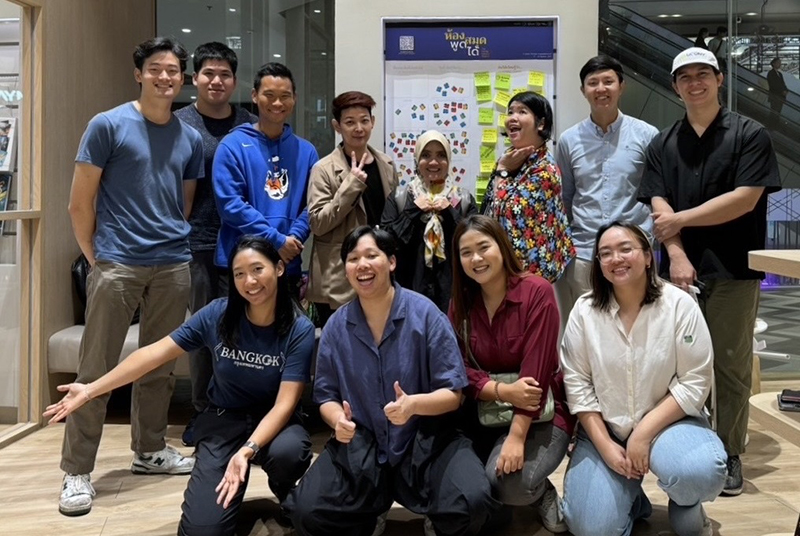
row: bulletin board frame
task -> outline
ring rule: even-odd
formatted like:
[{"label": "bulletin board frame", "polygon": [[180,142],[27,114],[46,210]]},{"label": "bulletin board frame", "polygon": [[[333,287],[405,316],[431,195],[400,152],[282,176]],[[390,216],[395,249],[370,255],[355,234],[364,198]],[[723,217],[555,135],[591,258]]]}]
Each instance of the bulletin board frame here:
[{"label": "bulletin board frame", "polygon": [[[509,97],[522,90],[536,91],[546,97],[555,111],[557,99],[556,89],[559,16],[536,17],[382,18],[384,44],[383,78],[384,150],[396,163],[402,188],[415,176],[413,149],[416,137],[431,128],[441,131],[451,142],[451,175],[457,183],[481,199],[496,159],[509,147],[503,124]],[[557,137],[557,125],[553,126],[552,138]]]}]

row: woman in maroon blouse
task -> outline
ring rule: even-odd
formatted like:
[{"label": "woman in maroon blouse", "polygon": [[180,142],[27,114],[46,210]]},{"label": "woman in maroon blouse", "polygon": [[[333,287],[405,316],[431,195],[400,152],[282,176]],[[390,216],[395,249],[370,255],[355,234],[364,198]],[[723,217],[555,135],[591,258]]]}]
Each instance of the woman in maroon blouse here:
[{"label": "woman in maroon blouse", "polygon": [[[496,221],[486,216],[472,215],[461,221],[455,230],[453,244],[453,290],[449,316],[462,345],[469,384],[465,391],[468,399],[462,408],[463,426],[482,462],[497,498],[507,505],[536,505],[545,528],[556,533],[568,530],[562,519],[557,492],[547,477],[556,469],[565,455],[574,425],[574,419],[567,409],[557,349],[560,321],[553,290],[549,282],[540,277],[524,272],[504,231]],[[490,428],[479,424],[477,416],[477,401],[495,401],[509,402],[514,406],[511,426]],[[551,421],[537,422],[551,390],[556,412]],[[512,383],[495,382],[488,373],[519,373],[519,379]]]}]

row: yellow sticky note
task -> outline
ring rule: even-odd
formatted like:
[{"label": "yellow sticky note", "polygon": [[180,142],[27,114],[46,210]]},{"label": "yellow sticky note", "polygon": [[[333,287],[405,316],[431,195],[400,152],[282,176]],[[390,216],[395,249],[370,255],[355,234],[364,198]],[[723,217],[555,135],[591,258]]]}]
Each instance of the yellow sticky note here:
[{"label": "yellow sticky note", "polygon": [[474,74],[475,86],[479,88],[482,87],[490,87],[491,83],[490,72],[478,72]]},{"label": "yellow sticky note", "polygon": [[480,165],[480,173],[483,175],[490,174],[493,169],[495,164],[494,160],[481,160]]},{"label": "yellow sticky note", "polygon": [[496,128],[485,128],[482,132],[482,144],[489,144],[491,145],[496,144],[498,135]]},{"label": "yellow sticky note", "polygon": [[505,146],[509,146],[511,145],[511,141],[509,137],[505,136],[507,137],[504,137],[504,144]]},{"label": "yellow sticky note", "polygon": [[541,96],[546,97],[545,93],[543,88],[534,88],[533,91],[537,94]]},{"label": "yellow sticky note", "polygon": [[495,103],[504,108],[507,108],[511,97],[507,92],[502,91],[498,91],[495,95],[494,100]]},{"label": "yellow sticky note", "polygon": [[494,118],[494,110],[491,108],[479,108],[479,115],[478,120],[479,124],[486,125],[492,125]]},{"label": "yellow sticky note", "polygon": [[483,160],[492,160],[492,161],[496,160],[495,151],[494,146],[486,145],[482,145],[480,148],[480,159]]},{"label": "yellow sticky note", "polygon": [[544,87],[545,83],[545,73],[536,71],[530,71],[528,79],[528,85],[534,87]]},{"label": "yellow sticky note", "polygon": [[492,100],[492,90],[490,86],[480,86],[476,88],[476,95],[478,103],[488,102]]},{"label": "yellow sticky note", "polygon": [[526,91],[529,91],[528,88],[516,88],[512,90],[512,96],[513,96]]},{"label": "yellow sticky note", "polygon": [[505,128],[505,123],[507,119],[507,114],[499,113],[501,114],[498,114],[497,126]]},{"label": "yellow sticky note", "polygon": [[496,73],[495,78],[495,89],[510,90],[511,86],[511,75],[506,73]]},{"label": "yellow sticky note", "polygon": [[488,185],[489,179],[485,178],[478,178],[476,181],[476,189],[484,189],[488,187]]}]

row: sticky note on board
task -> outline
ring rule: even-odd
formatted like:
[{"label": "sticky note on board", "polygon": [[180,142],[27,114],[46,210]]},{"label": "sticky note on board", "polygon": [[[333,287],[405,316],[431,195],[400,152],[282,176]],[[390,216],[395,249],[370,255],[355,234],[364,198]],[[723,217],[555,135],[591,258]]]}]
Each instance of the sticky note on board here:
[{"label": "sticky note on board", "polygon": [[494,160],[484,160],[482,159],[480,163],[480,174],[487,175],[491,173],[493,169],[495,164]]},{"label": "sticky note on board", "polygon": [[522,87],[523,88],[514,88],[512,91],[512,96],[526,91],[530,91],[526,88]]},{"label": "sticky note on board", "polygon": [[479,108],[479,112],[478,123],[484,125],[492,125],[494,120],[494,110],[491,108]]},{"label": "sticky note on board", "polygon": [[537,94],[541,96],[546,97],[545,93],[543,88],[537,87],[538,88],[533,88],[533,91]]},{"label": "sticky note on board", "polygon": [[484,189],[488,187],[489,179],[480,177],[476,180],[476,188],[480,188]]},{"label": "sticky note on board", "polygon": [[545,83],[545,73],[537,71],[530,71],[528,78],[528,85],[534,87],[544,87]]},{"label": "sticky note on board", "polygon": [[505,128],[505,123],[508,117],[507,114],[500,113],[499,115],[498,113],[497,126],[500,127]]},{"label": "sticky note on board", "polygon": [[491,80],[489,72],[478,72],[474,74],[475,85],[477,88],[484,87],[491,87]]},{"label": "sticky note on board", "polygon": [[510,90],[511,86],[511,75],[507,73],[496,73],[495,78],[495,89],[506,90]]},{"label": "sticky note on board", "polygon": [[481,160],[496,160],[495,154],[495,150],[494,146],[483,146],[483,144],[480,148],[480,156]]},{"label": "sticky note on board", "polygon": [[493,99],[495,103],[504,108],[507,108],[511,97],[507,92],[503,91],[498,91],[495,95],[494,99]]},{"label": "sticky note on board", "polygon": [[490,86],[479,86],[476,90],[476,98],[478,103],[488,102],[492,100],[492,90]]},{"label": "sticky note on board", "polygon": [[496,128],[484,128],[482,131],[482,144],[488,144],[492,145],[497,143],[497,137],[498,136]]}]

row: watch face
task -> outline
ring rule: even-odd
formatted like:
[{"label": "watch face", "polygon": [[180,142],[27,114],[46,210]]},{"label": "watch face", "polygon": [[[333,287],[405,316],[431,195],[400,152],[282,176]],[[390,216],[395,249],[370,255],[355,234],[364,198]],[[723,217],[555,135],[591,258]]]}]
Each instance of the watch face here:
[{"label": "watch face", "polygon": [[501,170],[498,174],[500,177],[505,179],[509,177],[509,175],[508,171],[504,170]]}]

